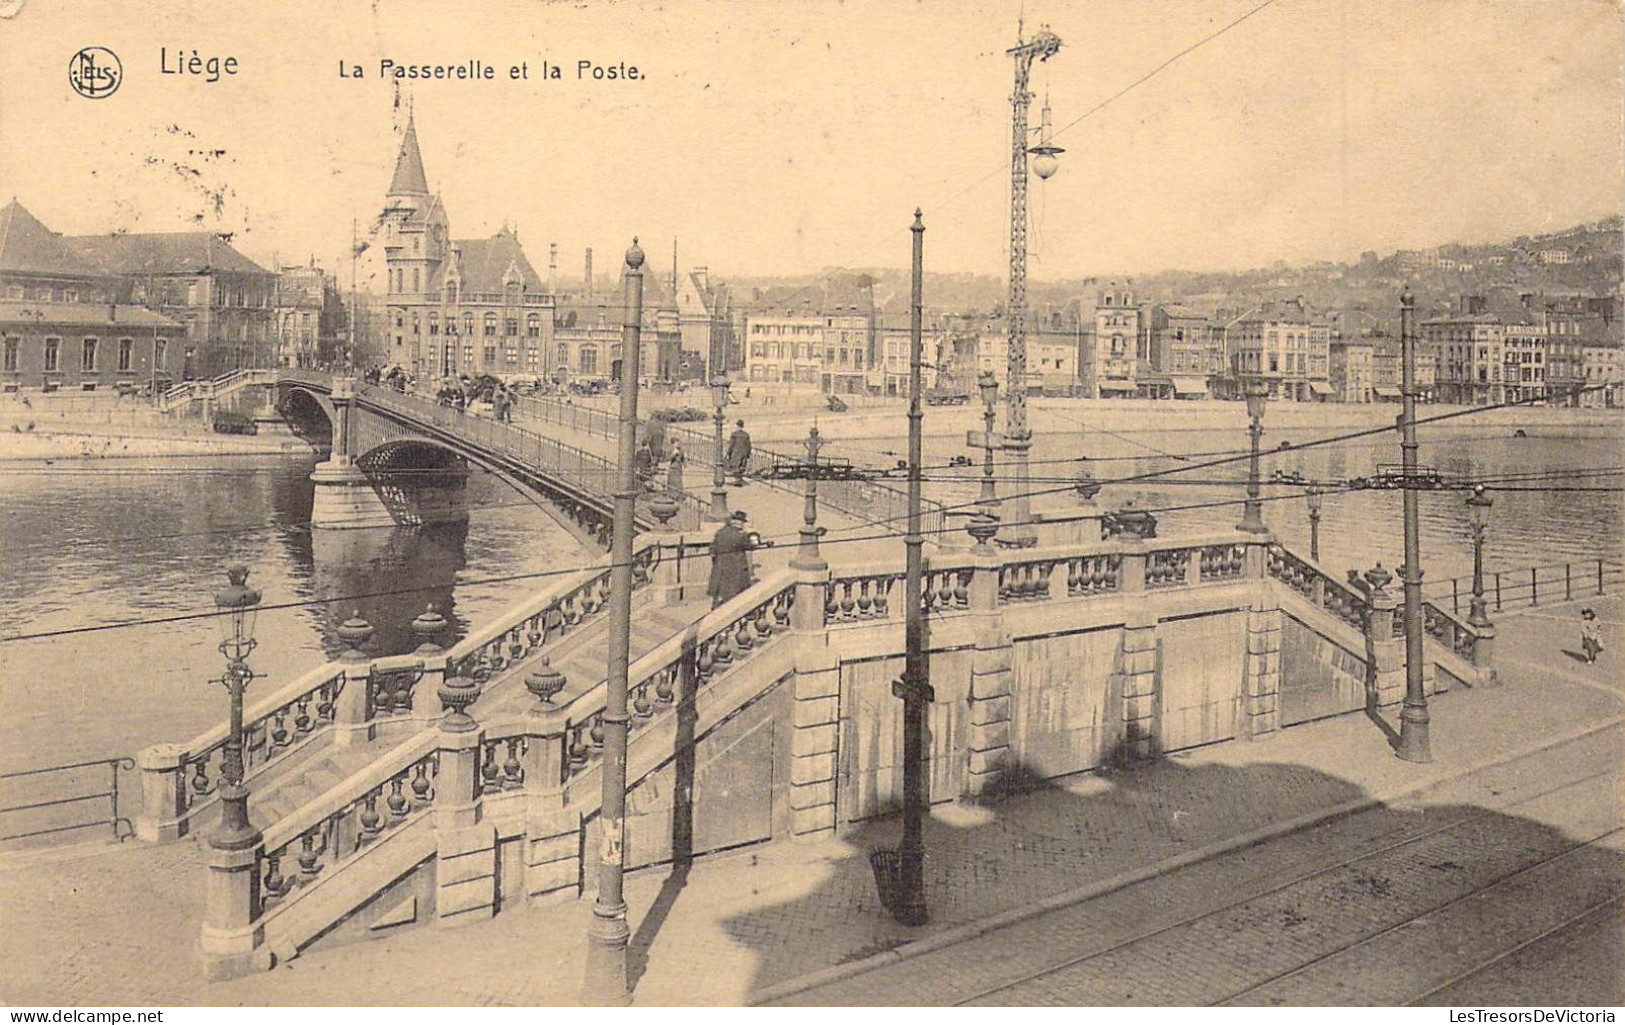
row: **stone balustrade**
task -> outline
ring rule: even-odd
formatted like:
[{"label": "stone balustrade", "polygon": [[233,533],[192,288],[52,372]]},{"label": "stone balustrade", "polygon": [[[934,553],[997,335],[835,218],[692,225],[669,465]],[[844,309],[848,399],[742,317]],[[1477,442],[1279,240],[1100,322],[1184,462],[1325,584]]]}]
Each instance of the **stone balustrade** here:
[{"label": "stone balustrade", "polygon": [[[433,643],[431,633],[414,653],[369,659],[357,650],[350,658],[321,665],[245,708],[245,782],[249,784],[322,738],[346,745],[373,740],[381,726],[404,728],[427,725],[439,715],[438,705],[427,709],[417,697],[449,676],[465,675],[481,683],[605,614],[610,567],[606,556],[593,566],[571,575],[508,608],[446,650]],[[186,835],[215,808],[228,726],[223,722],[186,742],[151,746],[136,756],[142,780],[142,812],[134,819],[138,838],[162,842]],[[635,554],[634,583],[641,592],[663,572],[675,575],[680,564],[679,548],[703,550],[703,546],[655,540],[643,544]]]}]

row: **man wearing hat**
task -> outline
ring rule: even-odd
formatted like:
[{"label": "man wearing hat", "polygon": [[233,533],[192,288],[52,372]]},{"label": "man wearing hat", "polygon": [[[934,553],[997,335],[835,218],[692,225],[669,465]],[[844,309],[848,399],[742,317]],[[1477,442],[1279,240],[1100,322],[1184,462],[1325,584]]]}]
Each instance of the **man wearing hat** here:
[{"label": "man wearing hat", "polygon": [[750,539],[744,528],[747,517],[744,511],[735,511],[716,533],[711,544],[711,569],[706,592],[713,598],[713,608],[721,605],[747,588],[751,584]]},{"label": "man wearing hat", "polygon": [[752,447],[751,437],[746,430],[743,419],[736,421],[736,428],[730,437],[725,460],[729,472],[733,475],[737,487],[744,484],[744,475],[748,467],[748,462]]}]

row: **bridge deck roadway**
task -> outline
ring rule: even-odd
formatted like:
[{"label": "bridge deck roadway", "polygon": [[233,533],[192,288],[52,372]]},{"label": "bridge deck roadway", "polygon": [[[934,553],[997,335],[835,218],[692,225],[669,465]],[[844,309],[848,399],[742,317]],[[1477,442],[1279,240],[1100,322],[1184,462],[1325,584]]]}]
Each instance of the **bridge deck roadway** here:
[{"label": "bridge deck roadway", "polygon": [[[758,569],[782,566],[794,555],[798,532],[803,523],[804,494],[802,482],[779,483],[748,479],[744,487],[727,486],[730,511],[742,509],[747,513],[749,528],[776,542],[774,548],[756,555]],[[872,564],[877,558],[896,558],[901,549],[906,522],[869,524],[820,502],[817,522],[828,530],[821,542],[823,556],[832,566]],[[515,422],[541,435],[585,450],[613,463],[617,461],[617,440],[515,414]],[[691,460],[685,472],[684,490],[705,502],[709,502],[713,478],[711,468]],[[704,530],[715,530],[718,524],[706,524]]]},{"label": "bridge deck roadway", "polygon": [[[1131,1001],[1445,1002],[1463,1005],[1620,1003],[1619,888],[1618,793],[1625,691],[1621,599],[1589,600],[1605,622],[1605,655],[1592,667],[1569,657],[1575,603],[1500,618],[1502,688],[1454,691],[1432,701],[1434,764],[1420,767],[1394,759],[1380,730],[1358,715],[1305,724],[1254,743],[1215,744],[1132,771],[1083,775],[985,809],[938,806],[926,828],[931,926],[911,931],[879,909],[866,852],[896,842],[897,823],[886,820],[822,845],[781,844],[701,859],[683,877],[657,867],[628,878],[638,1003],[735,1004],[822,969],[841,974],[782,996],[783,1003]],[[590,901],[505,912],[456,936],[431,928],[309,954],[265,975],[208,985],[193,962],[204,870],[199,846],[189,841],[160,847],[108,846],[0,861],[0,921],[49,923],[48,928],[0,930],[0,1002],[31,1005],[558,1004],[578,998]],[[1145,880],[1057,908],[1055,896],[1150,869]],[[1375,806],[1313,827],[1305,820],[1365,799]],[[941,945],[904,959],[889,951],[921,938]],[[1226,851],[1247,833],[1275,829],[1279,838]],[[1002,914],[1005,925],[971,935]]]}]

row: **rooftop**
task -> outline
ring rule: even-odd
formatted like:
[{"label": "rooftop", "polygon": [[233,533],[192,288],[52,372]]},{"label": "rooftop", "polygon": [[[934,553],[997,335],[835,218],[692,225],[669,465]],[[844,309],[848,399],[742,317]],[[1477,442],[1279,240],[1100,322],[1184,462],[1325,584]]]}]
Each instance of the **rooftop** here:
[{"label": "rooftop", "polygon": [[202,274],[225,272],[267,275],[271,273],[235,250],[228,241],[211,231],[159,233],[122,233],[68,237],[64,240],[83,259],[106,273],[121,275],[157,275]]}]

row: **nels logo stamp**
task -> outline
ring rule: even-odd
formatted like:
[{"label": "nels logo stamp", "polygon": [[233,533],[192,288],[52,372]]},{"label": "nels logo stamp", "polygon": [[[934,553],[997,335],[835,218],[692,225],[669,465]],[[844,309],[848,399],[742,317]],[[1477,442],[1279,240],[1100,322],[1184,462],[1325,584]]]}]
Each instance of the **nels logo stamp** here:
[{"label": "nels logo stamp", "polygon": [[122,65],[116,54],[104,47],[93,46],[83,48],[71,56],[68,67],[68,76],[71,87],[81,96],[91,99],[105,98],[116,92],[122,81]]}]

